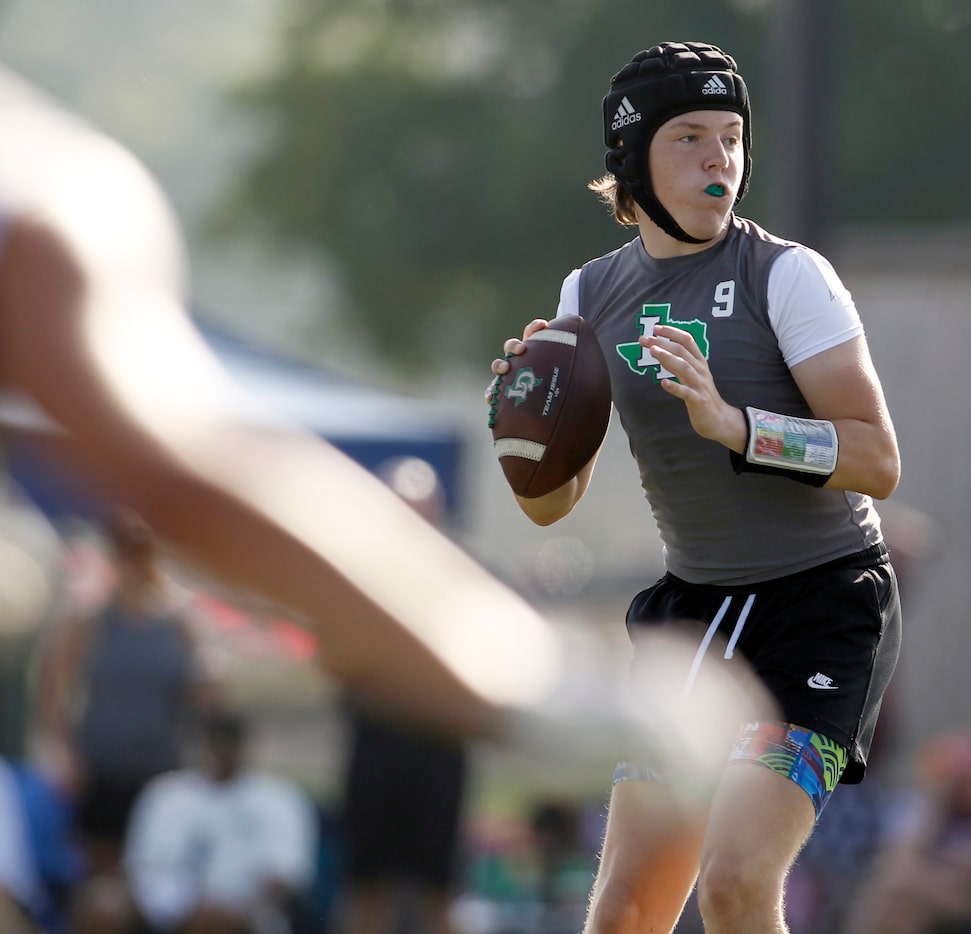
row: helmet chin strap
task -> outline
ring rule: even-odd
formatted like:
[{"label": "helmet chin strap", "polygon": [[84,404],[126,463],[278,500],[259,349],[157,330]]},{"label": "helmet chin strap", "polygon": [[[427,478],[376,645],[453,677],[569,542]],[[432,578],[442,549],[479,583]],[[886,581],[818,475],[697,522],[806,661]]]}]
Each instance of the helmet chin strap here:
[{"label": "helmet chin strap", "polygon": [[691,244],[703,244],[709,242],[715,238],[698,239],[688,234],[667,210],[652,191],[643,189],[636,193],[628,187],[628,191],[637,204],[642,208],[653,223],[671,237],[681,242]]},{"label": "helmet chin strap", "polygon": [[681,242],[691,244],[702,244],[710,242],[715,238],[698,239],[688,234],[661,203],[654,192],[651,184],[649,169],[635,164],[646,160],[633,157],[631,153],[622,153],[612,149],[607,153],[606,166],[615,176],[655,225],[671,237]]}]

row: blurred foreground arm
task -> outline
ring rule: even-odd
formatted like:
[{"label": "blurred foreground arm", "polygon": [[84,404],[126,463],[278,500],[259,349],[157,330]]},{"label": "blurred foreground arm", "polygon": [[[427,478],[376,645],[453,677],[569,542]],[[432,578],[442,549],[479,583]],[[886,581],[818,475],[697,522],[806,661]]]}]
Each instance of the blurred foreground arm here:
[{"label": "blurred foreground arm", "polygon": [[182,554],[225,582],[264,597],[303,619],[320,638],[326,668],[347,686],[382,706],[467,734],[490,737],[500,731],[505,706],[530,705],[545,695],[558,674],[558,644],[545,621],[362,469],[320,439],[268,416],[259,420],[194,328],[183,306],[181,243],[164,200],[141,166],[120,147],[66,118],[25,121],[4,111],[0,95],[0,119],[6,141],[0,159],[0,190],[19,192],[17,207],[0,244],[0,373],[5,387],[30,395],[65,430],[65,452],[109,497],[129,503]]}]

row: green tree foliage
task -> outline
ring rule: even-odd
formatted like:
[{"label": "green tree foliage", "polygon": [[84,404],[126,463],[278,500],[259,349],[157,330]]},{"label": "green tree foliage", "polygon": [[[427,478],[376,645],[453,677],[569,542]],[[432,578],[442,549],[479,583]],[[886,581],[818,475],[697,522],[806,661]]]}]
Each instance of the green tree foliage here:
[{"label": "green tree foliage", "polygon": [[832,0],[840,12],[833,25],[833,66],[839,69],[830,81],[834,172],[833,212],[835,221],[863,225],[939,224],[971,221],[971,186],[965,183],[971,148],[971,72],[967,45],[971,36],[971,4],[966,0],[861,0],[842,3]]},{"label": "green tree foliage", "polygon": [[[277,244],[313,250],[338,275],[343,317],[386,360],[411,367],[441,353],[483,363],[531,317],[553,315],[561,278],[582,261],[625,243],[633,234],[618,227],[584,184],[603,172],[601,100],[611,76],[639,49],[666,38],[693,38],[725,46],[739,59],[759,111],[773,6],[763,0],[681,0],[676,4],[619,0],[284,0],[278,69],[269,78],[237,92],[237,98],[262,124],[266,133],[249,167],[228,191],[220,217],[224,230],[252,225]],[[826,68],[835,69],[830,82],[839,218],[859,222],[936,219],[971,203],[967,190],[945,202],[930,195],[932,177],[949,162],[963,167],[967,146],[951,148],[957,133],[966,144],[969,125],[961,97],[952,98],[962,109],[935,134],[932,102],[971,82],[958,51],[960,33],[931,26],[927,10],[934,5],[943,18],[945,0],[855,0],[840,7]],[[771,222],[762,181],[765,126],[756,119],[756,176],[743,213]],[[941,161],[928,167],[926,153]]]}]

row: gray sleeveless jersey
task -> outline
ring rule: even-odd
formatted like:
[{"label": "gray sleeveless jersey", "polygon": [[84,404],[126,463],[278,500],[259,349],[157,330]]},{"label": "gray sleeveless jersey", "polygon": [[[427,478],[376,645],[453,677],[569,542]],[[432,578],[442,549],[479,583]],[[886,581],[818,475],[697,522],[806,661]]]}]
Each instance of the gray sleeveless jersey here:
[{"label": "gray sleeveless jersey", "polygon": [[[647,254],[639,238],[616,251],[588,263],[580,269],[576,310],[593,326],[608,360],[615,406],[628,438],[665,550],[666,565],[672,573],[692,583],[743,584],[778,578],[860,550],[881,541],[879,521],[869,497],[858,493],[814,488],[785,477],[733,472],[727,448],[695,434],[683,402],[658,385],[665,372],[637,340],[660,322],[689,330],[707,358],[717,388],[726,402],[739,407],[751,405],[785,414],[813,416],[792,378],[769,313],[769,277],[773,264],[787,252],[806,249],[771,236],[751,222],[733,217],[726,238],[713,248],[693,255],[657,260]],[[829,290],[830,303],[842,292],[858,324],[849,296],[837,281]],[[839,332],[829,346],[863,331]],[[798,340],[811,347],[815,335],[802,334]]]}]

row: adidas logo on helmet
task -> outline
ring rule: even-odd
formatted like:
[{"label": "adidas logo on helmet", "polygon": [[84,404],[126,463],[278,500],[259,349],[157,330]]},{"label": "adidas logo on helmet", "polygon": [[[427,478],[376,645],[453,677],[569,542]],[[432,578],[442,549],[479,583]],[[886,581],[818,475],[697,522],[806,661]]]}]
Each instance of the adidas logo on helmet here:
[{"label": "adidas logo on helmet", "polygon": [[727,96],[729,92],[726,86],[717,74],[713,74],[702,88],[701,93],[705,95],[723,95]]},{"label": "adidas logo on helmet", "polygon": [[614,130],[618,130],[623,127],[641,120],[641,116],[640,112],[636,111],[626,95],[625,95],[621,101],[619,106],[615,114],[611,127]]}]

